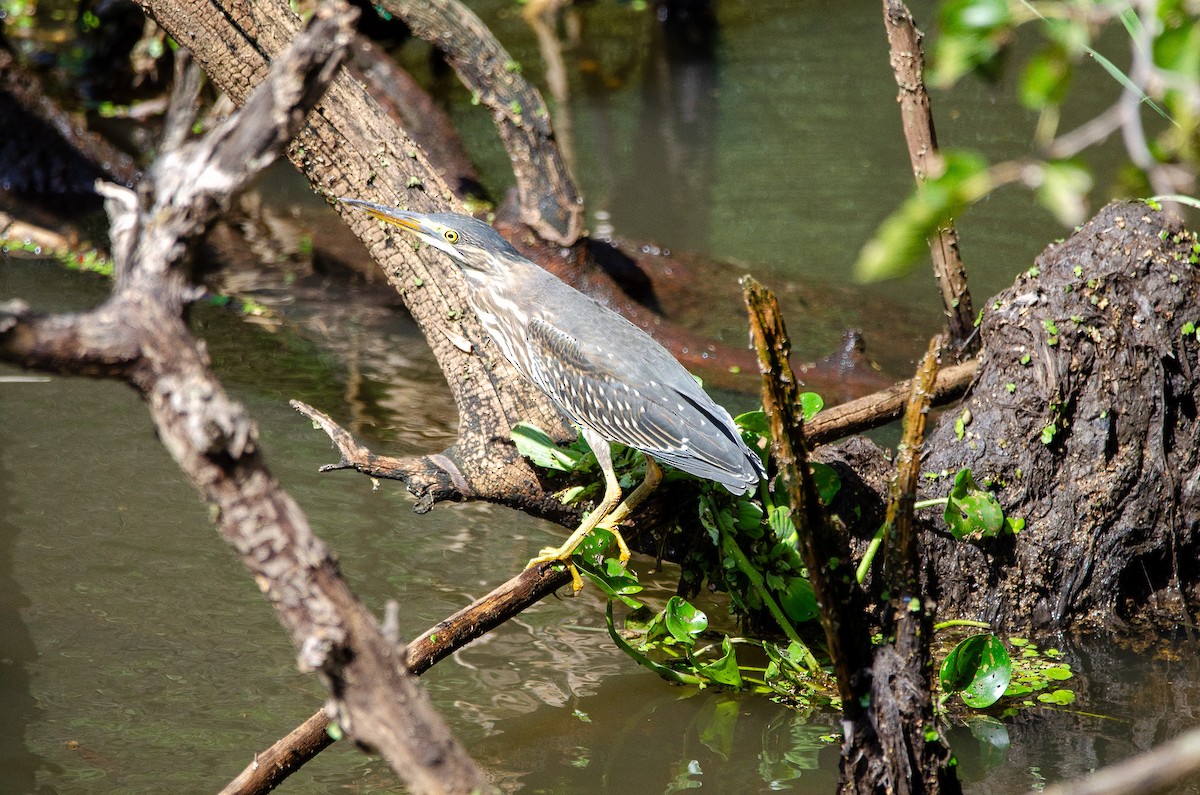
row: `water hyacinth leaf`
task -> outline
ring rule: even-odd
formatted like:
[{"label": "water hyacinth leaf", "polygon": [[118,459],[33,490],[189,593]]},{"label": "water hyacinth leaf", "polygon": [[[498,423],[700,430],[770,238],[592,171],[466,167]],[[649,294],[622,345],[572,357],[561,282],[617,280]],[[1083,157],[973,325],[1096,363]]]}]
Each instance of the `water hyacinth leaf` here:
[{"label": "water hyacinth leaf", "polygon": [[727,636],[722,641],[722,655],[717,661],[695,668],[697,675],[707,678],[717,684],[736,689],[741,689],[744,685],[737,662],[734,646]]},{"label": "water hyacinth leaf", "polygon": [[792,508],[786,505],[777,505],[770,508],[768,512],[768,523],[775,536],[780,542],[794,545],[797,541],[797,531],[794,523],[791,518]]},{"label": "water hyacinth leaf", "polygon": [[977,634],[964,639],[948,654],[941,667],[939,677],[943,691],[947,693],[957,693],[968,706],[978,709],[985,708],[995,703],[1005,692],[1011,680],[1012,672],[1011,659],[1003,643],[992,634]]},{"label": "water hyacinth leaf", "polygon": [[701,680],[695,676],[678,671],[656,662],[640,652],[628,643],[617,630],[614,623],[612,609],[612,601],[607,603],[606,614],[606,625],[610,637],[617,646],[639,664],[653,671],[668,681],[695,686],[701,684]]},{"label": "water hyacinth leaf", "polygon": [[686,645],[693,645],[699,635],[707,629],[708,625],[707,615],[679,596],[672,596],[666,606],[664,616],[664,623],[667,629],[676,640]]},{"label": "water hyacinth leaf", "polygon": [[576,549],[574,555],[584,560],[599,562],[613,546],[615,542],[615,537],[611,531],[603,528],[596,528],[583,539]]},{"label": "water hyacinth leaf", "polygon": [[812,462],[809,467],[817,488],[819,499],[825,506],[829,506],[840,490],[841,484],[840,478],[832,467],[819,462]]},{"label": "water hyacinth leaf", "polygon": [[814,591],[810,582],[806,579],[799,577],[794,577],[789,579],[786,589],[782,593],[780,600],[781,607],[794,624],[800,624],[815,619],[818,615],[818,606]]},{"label": "water hyacinth leaf", "polygon": [[616,559],[609,558],[597,565],[596,559],[577,555],[572,559],[579,571],[611,599],[619,600],[634,610],[642,608],[644,604],[631,596],[643,590],[635,575]]},{"label": "water hyacinth leaf", "polygon": [[[763,508],[756,503],[748,499],[738,500],[735,526],[740,532],[749,533],[759,530],[763,514]],[[762,534],[758,533],[756,537]]]},{"label": "water hyacinth leaf", "polygon": [[511,430],[511,436],[520,454],[542,468],[566,472],[573,471],[583,456],[581,452],[567,448],[560,448],[542,429],[527,423],[519,423]]},{"label": "water hyacinth leaf", "polygon": [[812,392],[805,392],[800,395],[799,399],[804,421],[809,422],[823,409],[824,405],[823,399],[819,394]]},{"label": "water hyacinth leaf", "polygon": [[739,415],[734,419],[735,423],[744,434],[749,434],[766,439],[770,439],[770,428],[769,423],[765,414],[762,410],[754,410]]},{"label": "water hyacinth leaf", "polygon": [[944,512],[944,518],[952,534],[957,540],[989,538],[996,535],[1005,527],[1003,511],[994,495],[978,487],[970,470],[964,468],[957,473]]}]

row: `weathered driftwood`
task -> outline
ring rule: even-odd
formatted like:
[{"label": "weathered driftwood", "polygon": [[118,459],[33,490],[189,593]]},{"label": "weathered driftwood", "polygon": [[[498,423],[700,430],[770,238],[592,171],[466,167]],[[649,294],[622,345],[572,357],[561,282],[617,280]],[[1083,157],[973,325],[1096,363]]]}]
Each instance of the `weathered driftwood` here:
[{"label": "weathered driftwood", "polygon": [[179,76],[160,156],[135,192],[109,184],[103,190],[111,219],[115,274],[113,296],[96,309],[71,315],[43,316],[14,301],[0,308],[0,354],[9,361],[40,369],[124,379],[145,398],[159,438],[212,509],[215,522],[271,601],[298,650],[300,666],[320,673],[344,731],[359,743],[380,753],[413,791],[435,793],[488,791],[490,783],[449,731],[405,667],[393,643],[338,575],[336,562],[312,530],[302,512],[265,467],[254,424],[241,405],[231,400],[213,375],[203,343],[193,337],[185,320],[186,306],[200,294],[187,278],[193,243],[244,186],[271,163],[328,86],[349,44],[355,12],[339,2],[320,6],[310,26],[276,62],[267,82],[247,99],[245,109],[194,142],[184,142],[193,120],[199,73],[181,52]]}]

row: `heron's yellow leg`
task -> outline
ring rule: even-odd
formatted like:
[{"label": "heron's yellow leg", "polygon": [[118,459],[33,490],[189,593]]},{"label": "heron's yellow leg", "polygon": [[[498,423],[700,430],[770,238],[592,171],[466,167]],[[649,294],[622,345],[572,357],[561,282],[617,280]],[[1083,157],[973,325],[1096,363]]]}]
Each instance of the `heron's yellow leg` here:
[{"label": "heron's yellow leg", "polygon": [[[596,456],[605,478],[605,493],[600,503],[585,519],[561,546],[544,548],[529,563],[526,568],[547,562],[563,562],[572,576],[572,589],[579,592],[583,585],[582,580],[570,559],[575,550],[587,535],[600,525],[621,501],[621,493],[620,486],[612,466],[610,449],[607,441],[584,428],[582,433]],[[622,552],[622,562],[629,557],[628,549],[618,533],[614,532]]]},{"label": "heron's yellow leg", "polygon": [[646,474],[642,482],[630,493],[627,498],[596,525],[614,534],[620,552],[620,560],[625,563],[630,557],[631,553],[618,527],[658,486],[662,479],[662,470],[649,455],[644,455],[646,463]]}]

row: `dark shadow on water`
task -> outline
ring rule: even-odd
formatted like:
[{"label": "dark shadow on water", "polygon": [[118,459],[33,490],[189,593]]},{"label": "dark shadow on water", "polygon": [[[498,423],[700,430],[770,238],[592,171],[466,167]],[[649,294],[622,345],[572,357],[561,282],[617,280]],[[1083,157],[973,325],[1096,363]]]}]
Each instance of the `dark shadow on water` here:
[{"label": "dark shadow on water", "polygon": [[[26,727],[38,718],[37,704],[30,687],[30,669],[36,665],[38,654],[33,637],[20,612],[31,604],[15,576],[14,550],[19,529],[9,522],[11,503],[6,486],[8,482],[0,466],[0,714],[5,717],[6,729],[0,732],[0,769],[3,773],[4,790],[11,793],[52,792],[49,788],[36,786],[36,773],[47,765],[47,761],[32,751],[26,743]],[[0,388],[22,388],[18,385],[0,384]]]}]

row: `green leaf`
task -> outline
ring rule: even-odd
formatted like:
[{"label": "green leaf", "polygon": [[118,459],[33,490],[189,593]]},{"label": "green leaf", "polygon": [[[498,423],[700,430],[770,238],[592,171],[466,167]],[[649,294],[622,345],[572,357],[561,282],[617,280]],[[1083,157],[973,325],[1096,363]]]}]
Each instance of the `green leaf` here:
[{"label": "green leaf", "polygon": [[1042,428],[1040,436],[1040,442],[1045,445],[1048,445],[1052,443],[1058,430],[1056,423],[1052,422]]},{"label": "green leaf", "polygon": [[1045,693],[1037,695],[1037,700],[1044,703],[1065,706],[1071,704],[1075,701],[1076,697],[1073,691],[1064,689],[1059,689],[1049,693]]},{"label": "green leaf", "polygon": [[942,664],[939,675],[942,688],[947,693],[959,693],[964,703],[973,708],[982,709],[994,704],[1005,692],[1011,680],[1012,664],[1009,655],[1002,642],[992,634],[978,634],[966,638],[953,649]]},{"label": "green leaf", "polygon": [[823,409],[824,405],[823,398],[818,394],[814,392],[804,392],[799,397],[804,422],[809,422]]},{"label": "green leaf", "polygon": [[780,606],[795,625],[815,619],[820,612],[812,585],[807,579],[800,577],[792,577],[781,595]]},{"label": "green leaf", "polygon": [[736,508],[735,527],[742,532],[749,532],[758,530],[763,517],[763,508],[756,503],[744,498],[737,501]]},{"label": "green leaf", "polygon": [[1153,44],[1154,61],[1161,68],[1184,75],[1192,82],[1200,80],[1200,22],[1194,19],[1188,19],[1178,27],[1169,27],[1156,37]]},{"label": "green leaf", "polygon": [[968,31],[991,31],[1000,27],[1012,24],[1013,20],[1007,0],[949,0],[939,7],[939,23],[944,33],[960,33]]},{"label": "green leaf", "polygon": [[666,605],[664,622],[667,629],[674,638],[681,643],[690,646],[694,644],[698,636],[707,629],[708,625],[707,615],[679,596],[673,596]]},{"label": "green leaf", "polygon": [[596,557],[577,554],[572,559],[579,571],[610,598],[619,600],[632,609],[639,609],[644,605],[631,596],[643,590],[636,576],[615,558],[606,558],[600,566],[595,563]]},{"label": "green leaf", "polygon": [[1004,516],[1003,511],[994,495],[978,487],[970,470],[965,468],[957,473],[954,484],[949,494],[944,514],[944,518],[952,534],[957,540],[986,538],[996,536],[1004,526]]},{"label": "green leaf", "polygon": [[1071,64],[1065,51],[1061,47],[1053,46],[1034,55],[1027,63],[1023,71],[1019,88],[1019,96],[1022,103],[1029,109],[1038,111],[1049,105],[1059,105],[1064,101],[1070,82]]},{"label": "green leaf", "polygon": [[943,154],[944,172],[927,180],[895,211],[882,222],[871,239],[864,245],[854,266],[855,277],[860,281],[869,282],[894,277],[904,272],[927,251],[926,240],[961,210],[987,193],[992,187],[985,160],[976,153],[947,150]]},{"label": "green leaf", "polygon": [[754,435],[763,439],[770,439],[770,426],[764,411],[760,410],[754,410],[737,416],[734,421],[744,434],[749,433]]},{"label": "green leaf", "polygon": [[696,676],[677,671],[654,661],[631,646],[616,629],[613,618],[612,607],[612,602],[608,601],[606,609],[606,624],[610,637],[618,647],[639,664],[657,673],[663,678],[669,681],[681,684],[697,685],[701,684],[701,680]]},{"label": "green leaf", "polygon": [[779,505],[770,507],[768,514],[768,523],[774,535],[780,542],[795,545],[797,538],[797,530],[791,518],[792,507],[785,505]]},{"label": "green leaf", "polygon": [[829,506],[840,490],[842,484],[840,478],[834,469],[828,465],[818,462],[811,462],[810,468],[818,493],[819,498],[824,505]]},{"label": "green leaf", "polygon": [[725,637],[722,642],[722,657],[711,663],[696,667],[695,671],[697,675],[705,677],[718,684],[737,689],[741,689],[744,685],[736,659],[735,649],[729,638]]},{"label": "green leaf", "polygon": [[1046,668],[1041,671],[1042,675],[1049,679],[1057,681],[1061,681],[1073,678],[1073,674],[1068,665],[1057,665]]},{"label": "green leaf", "polygon": [[995,76],[997,58],[1009,38],[1015,21],[1006,0],[950,0],[939,7],[938,18],[941,34],[937,40],[929,82],[940,87],[948,87],[964,75],[977,69],[987,76]]},{"label": "green leaf", "polygon": [[579,451],[558,447],[554,442],[543,430],[529,423],[519,423],[511,430],[511,436],[520,454],[542,468],[566,472],[573,471],[583,456]]}]

